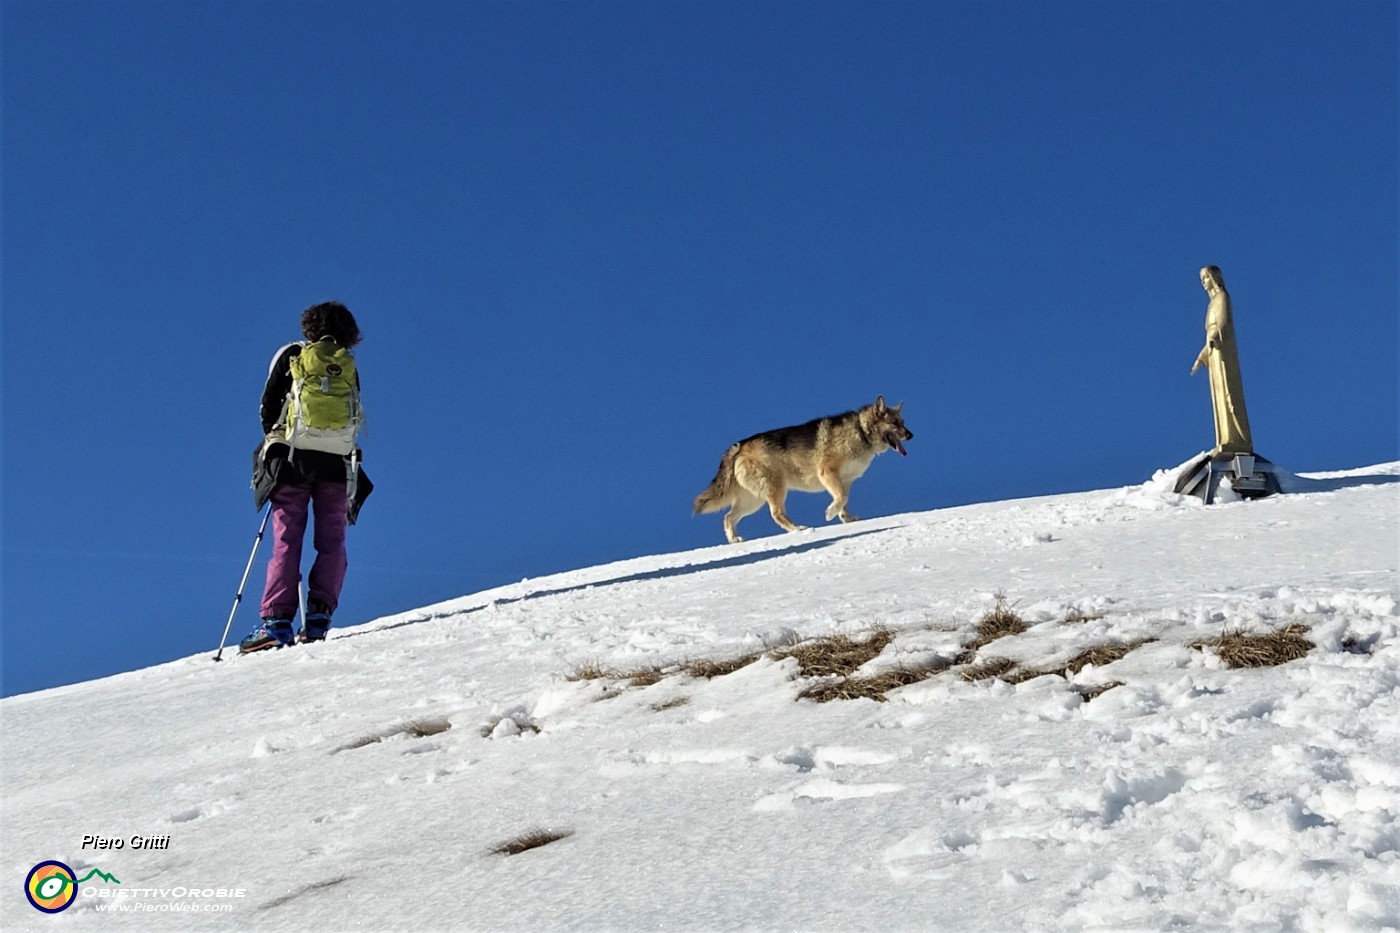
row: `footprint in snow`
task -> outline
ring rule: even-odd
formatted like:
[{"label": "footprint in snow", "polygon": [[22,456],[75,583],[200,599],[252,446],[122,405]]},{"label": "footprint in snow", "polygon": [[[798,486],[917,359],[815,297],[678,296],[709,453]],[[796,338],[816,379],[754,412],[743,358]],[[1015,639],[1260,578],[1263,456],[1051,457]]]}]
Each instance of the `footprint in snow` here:
[{"label": "footprint in snow", "polygon": [[844,767],[856,767],[882,765],[897,760],[900,755],[856,747],[832,746],[794,747],[775,755],[764,758],[760,764],[783,769],[794,769],[803,773],[817,770],[832,770]]},{"label": "footprint in snow", "polygon": [[867,798],[899,792],[905,789],[904,785],[891,783],[856,784],[822,778],[805,781],[790,790],[765,796],[755,803],[753,809],[758,812],[770,812],[794,809],[798,806],[844,800]]},{"label": "footprint in snow", "polygon": [[197,805],[177,811],[168,817],[169,822],[177,824],[191,822],[204,818],[217,816],[233,808],[233,801],[229,799],[221,799],[205,804]]}]

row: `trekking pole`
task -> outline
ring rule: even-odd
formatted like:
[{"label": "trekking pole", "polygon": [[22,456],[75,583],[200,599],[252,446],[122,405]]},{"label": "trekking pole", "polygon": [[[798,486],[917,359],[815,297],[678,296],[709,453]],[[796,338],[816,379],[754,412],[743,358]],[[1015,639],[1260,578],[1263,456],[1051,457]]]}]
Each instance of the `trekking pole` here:
[{"label": "trekking pole", "polygon": [[298,610],[300,618],[300,624],[299,631],[305,632],[306,627],[307,605],[307,597],[306,586],[299,578],[298,587],[299,605]]},{"label": "trekking pole", "polygon": [[221,661],[221,655],[237,609],[241,601],[245,587],[269,518],[272,510],[270,504],[264,513],[256,538],[236,594],[233,604],[221,641],[218,651],[212,660]]}]

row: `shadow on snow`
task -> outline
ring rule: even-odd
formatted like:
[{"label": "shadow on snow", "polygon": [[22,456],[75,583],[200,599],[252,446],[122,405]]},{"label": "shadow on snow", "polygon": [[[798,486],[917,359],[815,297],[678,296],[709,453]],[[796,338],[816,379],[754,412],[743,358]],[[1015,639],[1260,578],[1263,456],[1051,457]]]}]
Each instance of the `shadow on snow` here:
[{"label": "shadow on snow", "polygon": [[1368,474],[1364,475],[1319,479],[1306,478],[1295,475],[1284,477],[1283,490],[1285,494],[1295,494],[1338,491],[1344,489],[1364,486],[1400,483],[1400,474]]},{"label": "shadow on snow", "polygon": [[378,633],[447,617],[470,614],[492,606],[499,606],[571,593],[583,590],[687,575],[698,572],[725,569],[757,563],[771,558],[798,554],[816,550],[866,535],[877,534],[890,528],[854,532],[828,538],[772,548],[741,555],[731,556],[673,567],[638,572],[608,579],[588,582],[550,589],[534,591],[515,597],[492,599],[478,606],[427,615],[359,632],[347,632],[339,635],[336,640],[374,633]]}]

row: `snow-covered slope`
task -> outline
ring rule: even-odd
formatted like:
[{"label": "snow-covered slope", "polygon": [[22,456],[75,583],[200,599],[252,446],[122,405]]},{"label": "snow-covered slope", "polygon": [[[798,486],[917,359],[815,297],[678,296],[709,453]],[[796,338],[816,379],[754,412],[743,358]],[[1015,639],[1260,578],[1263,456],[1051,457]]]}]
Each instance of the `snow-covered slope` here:
[{"label": "snow-covered slope", "polygon": [[[336,631],[328,642],[211,664],[212,652],[142,671],[0,701],[4,774],[1,926],[6,930],[880,929],[884,930],[1373,929],[1400,924],[1400,463],[1291,480],[1289,496],[1207,507],[1172,494],[1166,472],[1142,486],[905,515],[557,574]],[[853,677],[898,670],[911,682],[878,699],[799,700],[805,690],[844,681],[806,675],[791,645],[840,633],[858,642],[879,631],[888,644]],[[1198,643],[1228,633],[1265,633],[1303,625],[1312,650],[1281,666],[1236,670]],[[85,878],[70,909],[45,917],[20,891],[31,867],[52,858]],[[969,649],[998,595],[1028,627]],[[518,855],[490,851],[532,829],[567,835]],[[698,663],[757,655],[753,663],[713,678]],[[1084,650],[1117,645],[1121,659],[1082,667]],[[124,840],[123,849],[84,847],[85,835]],[[1003,678],[967,679],[1000,659]]]}]

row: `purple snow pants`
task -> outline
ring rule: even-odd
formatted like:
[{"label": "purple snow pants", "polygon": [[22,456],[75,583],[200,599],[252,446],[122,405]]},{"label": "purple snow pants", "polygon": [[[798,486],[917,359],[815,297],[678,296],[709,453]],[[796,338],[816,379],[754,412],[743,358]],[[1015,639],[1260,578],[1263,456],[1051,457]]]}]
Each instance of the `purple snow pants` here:
[{"label": "purple snow pants", "polygon": [[308,504],[314,504],[314,526],[313,543],[317,555],[309,573],[308,602],[323,604],[328,612],[336,609],[347,569],[345,544],[348,504],[346,483],[317,480],[307,485],[283,485],[275,489],[270,497],[273,529],[273,553],[267,568],[266,584],[260,610],[261,618],[295,618],[300,603],[299,590],[302,547],[308,519]]}]

